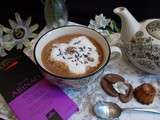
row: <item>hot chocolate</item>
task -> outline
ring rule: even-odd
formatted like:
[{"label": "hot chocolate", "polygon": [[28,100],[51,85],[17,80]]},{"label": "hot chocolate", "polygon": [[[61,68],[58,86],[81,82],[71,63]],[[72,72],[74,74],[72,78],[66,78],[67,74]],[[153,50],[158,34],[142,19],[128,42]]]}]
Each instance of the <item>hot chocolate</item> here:
[{"label": "hot chocolate", "polygon": [[72,78],[85,76],[94,72],[99,68],[104,61],[103,55],[103,51],[100,45],[92,38],[88,36],[79,34],[72,34],[70,35],[66,35],[58,38],[49,42],[43,49],[41,57],[44,65],[50,72],[56,75],[63,77]]}]

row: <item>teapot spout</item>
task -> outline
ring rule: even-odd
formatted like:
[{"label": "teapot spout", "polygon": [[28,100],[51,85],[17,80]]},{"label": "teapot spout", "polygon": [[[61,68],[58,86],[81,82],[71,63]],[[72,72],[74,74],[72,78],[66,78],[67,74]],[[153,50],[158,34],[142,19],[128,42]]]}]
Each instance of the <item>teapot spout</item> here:
[{"label": "teapot spout", "polygon": [[139,31],[140,27],[140,24],[138,22],[133,16],[127,9],[128,8],[122,7],[117,7],[119,8],[115,8],[113,12],[118,15],[120,16],[122,25],[121,26],[121,39],[124,43],[125,40],[125,44],[128,40],[131,40],[133,36],[134,36],[137,31]]}]

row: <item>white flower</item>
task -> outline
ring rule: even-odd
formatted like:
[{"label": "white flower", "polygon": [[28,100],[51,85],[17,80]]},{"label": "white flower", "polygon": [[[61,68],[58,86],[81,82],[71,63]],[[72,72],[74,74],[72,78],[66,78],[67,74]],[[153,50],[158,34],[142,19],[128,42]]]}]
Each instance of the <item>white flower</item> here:
[{"label": "white flower", "polygon": [[96,24],[95,26],[96,22],[95,21],[91,19],[90,22],[91,23],[87,26],[92,29],[96,29]]},{"label": "white flower", "polygon": [[96,15],[95,18],[95,20],[97,28],[105,28],[107,24],[111,21],[110,19],[106,19],[103,15],[103,14],[98,15],[100,16]]},{"label": "white flower", "polygon": [[95,18],[95,20],[92,20],[91,18],[90,23],[88,26],[89,28],[93,29],[98,32],[105,37],[106,37],[109,43],[114,43],[111,41],[115,41],[110,37],[113,33],[119,32],[119,30],[116,24],[113,20],[109,19],[106,19],[105,15],[104,17],[103,14],[99,14],[101,15],[96,15]]},{"label": "white flower", "polygon": [[106,19],[103,15],[104,14],[99,14],[101,15],[96,15],[95,17],[95,21],[91,19],[90,22],[89,27],[93,29],[97,28],[98,29],[102,28],[105,29],[105,27],[109,24],[111,20],[110,19]]},{"label": "white flower", "polygon": [[111,19],[107,19],[102,15],[104,14],[99,14],[101,15],[96,15],[95,18],[95,20],[92,20],[91,18],[90,23],[88,27],[95,30],[100,33],[104,36],[109,36],[110,34],[108,30],[106,30],[106,26],[109,26],[109,24],[111,21]]},{"label": "white flower", "polygon": [[15,13],[15,16],[16,22],[12,20],[9,20],[9,23],[11,27],[11,29],[4,27],[4,32],[7,34],[4,36],[4,40],[8,41],[12,41],[17,48],[18,49],[22,49],[24,45],[26,47],[31,47],[31,44],[30,39],[33,38],[34,38],[38,35],[34,33],[33,32],[38,29],[38,24],[36,24],[30,27],[31,19],[31,17],[28,18],[27,21],[22,21],[22,20],[19,14],[17,13]]}]

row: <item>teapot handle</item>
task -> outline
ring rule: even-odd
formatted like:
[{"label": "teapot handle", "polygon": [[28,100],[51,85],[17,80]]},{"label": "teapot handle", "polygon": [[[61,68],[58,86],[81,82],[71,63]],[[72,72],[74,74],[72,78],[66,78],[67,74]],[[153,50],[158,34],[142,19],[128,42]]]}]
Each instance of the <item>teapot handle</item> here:
[{"label": "teapot handle", "polygon": [[110,47],[111,49],[111,53],[110,62],[108,63],[112,63],[111,64],[119,60],[122,56],[122,52],[120,48],[116,46],[112,46]]}]

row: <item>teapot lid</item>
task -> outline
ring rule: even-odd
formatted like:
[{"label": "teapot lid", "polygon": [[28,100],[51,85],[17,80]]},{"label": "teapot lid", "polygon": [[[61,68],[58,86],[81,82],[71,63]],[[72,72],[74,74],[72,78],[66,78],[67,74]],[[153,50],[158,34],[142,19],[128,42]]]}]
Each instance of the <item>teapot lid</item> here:
[{"label": "teapot lid", "polygon": [[151,22],[146,26],[146,28],[148,33],[153,37],[155,37],[155,38],[160,40],[160,20],[155,20]]}]

